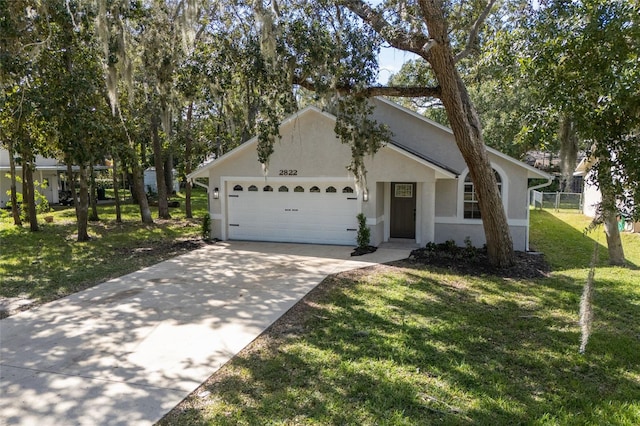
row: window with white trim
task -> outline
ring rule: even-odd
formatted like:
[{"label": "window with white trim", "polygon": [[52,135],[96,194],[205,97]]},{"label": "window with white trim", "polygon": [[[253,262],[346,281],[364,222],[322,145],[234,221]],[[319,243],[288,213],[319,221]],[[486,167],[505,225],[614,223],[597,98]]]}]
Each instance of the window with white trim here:
[{"label": "window with white trim", "polygon": [[[463,207],[463,217],[466,219],[481,219],[481,215],[474,185],[472,181],[469,172],[464,180]],[[499,173],[495,170],[493,170],[497,183],[500,195],[502,195],[502,180]]]}]

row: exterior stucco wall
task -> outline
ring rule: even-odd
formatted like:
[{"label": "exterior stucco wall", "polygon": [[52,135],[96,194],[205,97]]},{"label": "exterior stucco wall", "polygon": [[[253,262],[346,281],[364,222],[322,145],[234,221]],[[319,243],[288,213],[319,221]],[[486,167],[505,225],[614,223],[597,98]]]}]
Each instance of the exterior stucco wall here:
[{"label": "exterior stucco wall", "polygon": [[[235,178],[263,178],[266,185],[279,185],[302,180],[313,181],[334,178],[340,179],[355,188],[354,176],[346,169],[352,159],[349,146],[341,143],[333,131],[335,123],[332,118],[317,111],[308,111],[289,120],[280,127],[280,139],[275,143],[269,164],[268,173],[265,178],[263,169],[257,158],[256,144],[251,141],[247,142],[225,159],[209,169],[209,185],[211,189],[219,188],[219,199],[214,199],[210,193],[210,207],[212,214],[212,238],[224,238],[222,201],[230,189],[226,187],[227,181]],[[281,171],[286,171],[286,176],[281,175]],[[295,171],[295,175],[291,176],[291,171]]]},{"label": "exterior stucco wall", "polygon": [[385,204],[390,203],[389,196],[385,191],[389,191],[388,185],[382,185],[383,183],[396,182],[416,182],[416,242],[420,244],[432,241],[434,234],[434,229],[433,225],[436,195],[435,191],[436,174],[433,168],[421,163],[406,156],[389,147],[384,147],[372,158],[366,158],[365,165],[368,171],[367,180],[370,188],[375,181],[376,192],[380,191],[380,196],[376,197],[376,209],[375,216],[368,215],[368,219],[376,218],[376,245],[388,239],[389,221],[389,212],[385,210]]},{"label": "exterior stucco wall", "polygon": [[369,202],[362,202],[362,212],[366,215],[368,227],[370,228],[371,234],[371,244],[376,246],[384,241],[384,210],[385,186],[383,182],[377,182],[369,185]]},{"label": "exterior stucco wall", "polygon": [[368,182],[435,182],[435,173],[433,169],[416,161],[409,159],[404,155],[388,147],[384,147],[372,158],[368,156],[365,160],[365,165],[368,172],[367,177]]},{"label": "exterior stucco wall", "polygon": [[[465,238],[470,237],[472,244],[476,247],[482,247],[486,242],[486,240],[482,224],[473,224],[449,223],[447,224],[437,223],[435,227],[435,243],[442,243],[449,240],[454,240],[458,246],[464,246],[465,242]],[[512,237],[515,251],[526,251],[526,244],[527,230],[526,226],[509,226]]]},{"label": "exterior stucco wall", "polygon": [[387,124],[392,133],[392,140],[396,141],[404,146],[418,151],[423,150],[425,145],[429,145],[429,158],[443,164],[447,165],[457,171],[461,171],[466,165],[456,145],[451,131],[444,129],[440,126],[426,124],[424,118],[417,117],[395,106],[390,105],[378,99],[374,99],[375,110],[372,116],[376,121]]},{"label": "exterior stucco wall", "polygon": [[[485,244],[486,240],[481,219],[465,219],[463,205],[464,181],[469,170],[465,166],[458,180],[438,180],[436,184],[436,203],[435,216],[436,230],[435,242],[443,242],[450,239],[455,240],[458,245],[464,244],[465,237],[470,237],[474,245],[481,246]],[[489,156],[492,165],[501,177],[502,181],[502,197],[508,222],[511,230],[514,247],[518,250],[525,250],[527,237],[528,205],[527,199],[528,191],[528,178],[526,170],[511,162],[490,152]]]},{"label": "exterior stucco wall", "polygon": [[505,207],[508,219],[526,219],[528,210],[528,178],[527,171],[518,165],[490,153],[490,160],[495,166],[500,168],[501,175],[503,179],[503,186],[506,179],[507,187],[507,201]]},{"label": "exterior stucco wall", "polygon": [[438,217],[456,217],[457,213],[458,189],[458,179],[442,179],[437,181],[435,190],[437,195],[435,209],[435,215]]},{"label": "exterior stucco wall", "polygon": [[589,217],[595,217],[596,213],[597,207],[602,200],[601,193],[597,186],[590,183],[591,179],[591,171],[584,177],[583,200],[583,214]]},{"label": "exterior stucco wall", "polygon": [[[351,160],[350,148],[338,140],[333,132],[334,122],[323,114],[319,113],[308,113],[291,120],[280,128],[281,137],[274,145],[274,151],[270,158],[268,174],[266,178],[266,183],[271,178],[280,177],[279,170],[296,170],[296,176],[286,176],[292,180],[302,177],[332,177],[353,178],[346,168]],[[217,182],[216,177],[225,176],[263,177],[263,169],[257,158],[256,145],[252,144],[213,168],[210,182]]]}]

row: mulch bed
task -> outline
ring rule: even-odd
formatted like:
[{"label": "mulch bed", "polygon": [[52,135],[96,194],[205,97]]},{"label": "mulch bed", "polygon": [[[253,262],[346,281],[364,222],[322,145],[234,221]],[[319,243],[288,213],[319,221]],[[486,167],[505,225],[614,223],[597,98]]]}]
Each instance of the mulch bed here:
[{"label": "mulch bed", "polygon": [[513,266],[504,268],[493,267],[489,262],[486,249],[481,249],[470,247],[458,247],[446,244],[431,245],[430,247],[413,250],[409,258],[404,263],[427,265],[449,270],[468,275],[489,275],[507,278],[528,279],[547,277],[551,269],[541,253],[515,252],[516,258]]}]

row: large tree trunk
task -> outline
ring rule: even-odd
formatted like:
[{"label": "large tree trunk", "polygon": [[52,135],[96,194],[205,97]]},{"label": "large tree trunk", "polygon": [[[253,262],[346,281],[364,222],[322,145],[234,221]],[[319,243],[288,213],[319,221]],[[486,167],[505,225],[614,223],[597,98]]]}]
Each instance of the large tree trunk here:
[{"label": "large tree trunk", "polygon": [[70,193],[72,205],[73,205],[76,211],[76,217],[77,215],[77,204],[76,195],[75,178],[73,173],[72,164],[70,157],[66,154],[65,159],[67,171],[67,186],[66,190]]},{"label": "large tree trunk", "polygon": [[79,164],[79,195],[78,200],[76,203],[77,227],[78,231],[77,240],[79,242],[89,241],[88,228],[89,197],[88,185],[87,166],[84,164]]},{"label": "large tree trunk", "polygon": [[159,120],[156,113],[152,113],[151,125],[152,141],[154,156],[154,162],[156,174],[156,178],[158,202],[158,217],[164,219],[168,219],[171,217],[169,213],[168,204],[167,188],[165,180],[164,167],[161,142],[159,135]]},{"label": "large tree trunk", "polygon": [[448,39],[448,32],[442,6],[429,2],[424,2],[425,18],[430,35],[436,42],[426,55],[441,88],[441,99],[444,106],[458,147],[467,165],[477,196],[483,224],[490,263],[495,266],[504,267],[512,265],[515,259],[512,241],[506,215],[491,164],[483,140],[481,124],[475,108],[472,103],[465,85],[458,73]]},{"label": "large tree trunk", "polygon": [[24,173],[23,188],[23,209],[26,204],[29,224],[30,222],[30,231],[35,232],[39,230],[37,219],[37,212],[35,200],[35,190],[33,176],[33,170],[34,164],[29,154],[23,158],[23,169]]},{"label": "large tree trunk", "polygon": [[17,196],[17,189],[16,168],[14,154],[13,142],[10,141],[8,144],[8,150],[10,169],[10,199],[12,212],[12,216],[14,221],[14,226],[22,226],[22,221],[20,215],[20,209],[18,205]]},{"label": "large tree trunk", "polygon": [[134,159],[132,163],[132,169],[133,191],[137,199],[140,209],[141,219],[143,223],[151,224],[153,221],[150,210],[148,200],[145,193],[144,182],[141,167]]},{"label": "large tree trunk", "polygon": [[[189,175],[192,171],[192,135],[191,130],[193,107],[193,102],[191,102],[188,108],[186,118],[186,131],[187,133],[185,143],[185,175]],[[193,216],[192,212],[191,193],[192,186],[191,182],[187,179],[185,190],[185,212],[186,218],[192,218]]]},{"label": "large tree trunk", "polygon": [[601,185],[602,201],[603,211],[602,211],[604,227],[608,247],[609,263],[612,265],[619,265],[621,266],[625,264],[625,257],[618,225],[618,218],[616,209],[611,207],[615,205],[615,196],[609,185]]},{"label": "large tree trunk", "polygon": [[[417,10],[427,27],[428,35],[424,34],[422,29],[407,32],[403,29],[397,28],[387,22],[383,13],[374,9],[362,0],[339,0],[339,2],[357,14],[394,47],[418,54],[430,64],[439,84],[440,91],[432,96],[439,96],[444,106],[459,149],[468,167],[475,189],[483,222],[490,264],[500,267],[505,267],[513,264],[515,259],[512,240],[505,212],[495,178],[483,140],[480,120],[470,99],[465,85],[457,71],[449,37],[449,30],[445,8],[450,5],[442,0],[419,0]],[[494,1],[489,1],[470,34],[470,42],[477,38],[477,26],[481,24],[495,3]]]},{"label": "large tree trunk", "polygon": [[95,172],[92,164],[88,167],[90,167],[90,174],[89,199],[91,210],[89,217],[89,221],[100,221],[97,208],[97,189],[95,179]]},{"label": "large tree trunk", "polygon": [[562,179],[561,177],[560,188],[561,192],[573,192],[573,173],[576,167],[577,155],[577,138],[572,120],[568,117],[563,115],[560,119],[558,137],[559,135],[560,147],[560,160]]},{"label": "large tree trunk", "polygon": [[112,167],[113,167],[112,171],[113,181],[114,196],[115,202],[116,220],[117,224],[122,222],[121,211],[120,197],[119,193],[118,176],[117,158],[116,158],[115,154],[112,159]]},{"label": "large tree trunk", "polygon": [[174,180],[173,171],[173,155],[169,150],[166,154],[166,159],[164,163],[164,171],[166,188],[168,199],[174,193],[173,180]]}]

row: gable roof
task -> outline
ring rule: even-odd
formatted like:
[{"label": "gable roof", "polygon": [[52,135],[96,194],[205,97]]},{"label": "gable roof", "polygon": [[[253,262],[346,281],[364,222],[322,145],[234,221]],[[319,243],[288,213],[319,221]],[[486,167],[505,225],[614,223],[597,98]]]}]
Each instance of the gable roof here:
[{"label": "gable roof", "polygon": [[[444,177],[451,178],[457,178],[459,173],[451,168],[432,159],[428,156],[421,153],[417,153],[405,146],[395,141],[389,141],[388,147],[397,151],[404,155],[428,166],[434,169]],[[220,157],[201,166],[187,176],[187,179],[194,179],[208,176],[208,170],[236,156],[257,144],[258,138],[259,137],[255,136]],[[280,123],[280,128],[305,114],[314,113],[321,114],[327,118],[335,122],[336,118],[335,116],[314,106],[308,106],[303,109],[291,115]]]},{"label": "gable roof", "polygon": [[[375,100],[380,102],[385,105],[396,109],[414,118],[430,127],[443,131],[452,136],[452,141],[455,146],[454,150],[458,151],[458,148],[453,137],[453,133],[452,129],[398,104],[382,97],[376,97]],[[503,153],[495,149],[485,145],[488,152],[500,158],[525,169],[527,173],[528,178],[533,179],[551,179],[552,176],[536,168]],[[427,155],[429,147],[423,144],[413,148],[403,147],[407,150],[411,149],[418,156]]]},{"label": "gable roof", "polygon": [[[426,165],[441,173],[443,177],[456,178],[461,174],[461,170],[434,158],[429,153],[430,147],[426,144],[421,144],[411,147],[392,138],[386,146]],[[208,176],[208,170],[236,156],[257,144],[259,137],[255,136],[218,158],[200,167],[188,175],[186,179],[194,179]],[[418,120],[418,122],[451,136],[451,146],[446,149],[453,149],[459,153],[458,148],[453,137],[453,133],[451,129],[386,99],[379,97],[374,99]],[[489,153],[525,169],[529,178],[551,179],[550,175],[531,166],[490,147],[486,147]],[[308,106],[285,119],[280,123],[280,127],[287,125],[292,121],[304,115],[312,113],[320,114],[335,122],[335,116],[314,106]]]}]

